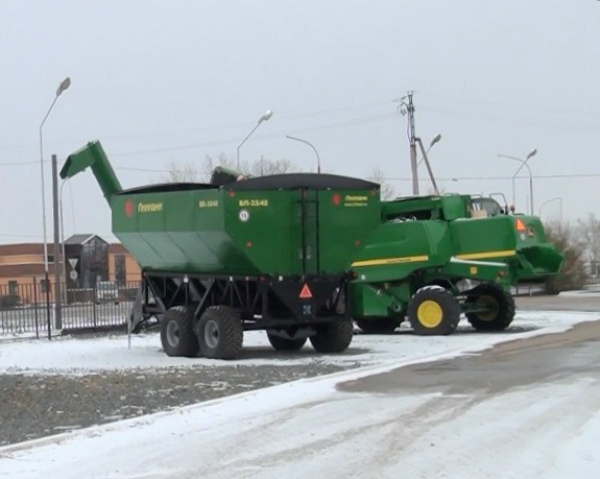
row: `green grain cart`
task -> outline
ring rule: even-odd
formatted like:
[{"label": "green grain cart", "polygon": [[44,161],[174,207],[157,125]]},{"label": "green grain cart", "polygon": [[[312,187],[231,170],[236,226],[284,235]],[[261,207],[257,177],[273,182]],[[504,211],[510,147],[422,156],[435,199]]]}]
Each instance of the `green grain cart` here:
[{"label": "green grain cart", "polygon": [[353,277],[349,266],[381,219],[379,185],[366,181],[334,175],[299,174],[262,177],[222,185],[186,183],[154,185],[127,190],[122,189],[99,142],[93,142],[69,156],[60,174],[62,178],[69,178],[90,166],[112,210],[112,230],[138,261],[143,271],[141,305],[133,321],[159,316],[161,322],[161,340],[165,352],[172,356],[194,356],[199,353],[208,358],[235,359],[241,352],[244,330],[266,330],[271,344],[277,350],[299,350],[309,338],[316,351],[327,353],[343,352],[350,345],[354,333],[350,315],[348,286]]}]

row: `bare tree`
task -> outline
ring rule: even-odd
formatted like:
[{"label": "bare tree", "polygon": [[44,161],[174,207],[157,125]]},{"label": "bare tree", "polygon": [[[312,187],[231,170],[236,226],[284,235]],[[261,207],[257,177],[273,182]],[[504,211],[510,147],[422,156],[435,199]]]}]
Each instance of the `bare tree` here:
[{"label": "bare tree", "polygon": [[546,290],[550,293],[557,293],[564,290],[581,289],[586,283],[589,278],[585,266],[585,257],[584,246],[578,237],[578,233],[576,228],[572,228],[568,223],[557,221],[549,221],[544,226],[549,240],[564,257],[563,263],[559,274],[546,278]]},{"label": "bare tree", "polygon": [[585,249],[587,260],[591,263],[597,264],[600,260],[600,222],[593,213],[589,213],[587,219],[583,220],[579,219],[577,221],[577,233]]},{"label": "bare tree", "polygon": [[[233,171],[237,171],[237,166],[236,161],[221,152],[218,156],[214,157],[207,155],[204,161],[199,166],[191,162],[186,163],[170,162],[167,166],[167,172],[159,177],[159,181],[163,183],[190,182],[209,182],[215,167],[220,166]],[[251,163],[245,162],[240,164],[239,173],[246,176],[261,176],[295,172],[300,171],[298,167],[289,160],[285,159],[273,160],[262,158]]]},{"label": "bare tree", "polygon": [[164,183],[198,182],[202,181],[202,176],[193,162],[183,163],[172,161],[167,164],[167,172],[159,177],[159,182]]},{"label": "bare tree", "polygon": [[396,196],[394,187],[388,183],[386,183],[384,171],[377,167],[373,167],[371,171],[368,180],[372,181],[381,185],[380,194],[382,200],[388,200],[392,199]]},{"label": "bare tree", "polygon": [[248,174],[252,176],[261,176],[279,174],[295,172],[299,171],[298,167],[289,160],[286,159],[272,160],[261,157],[262,158],[249,165]]}]

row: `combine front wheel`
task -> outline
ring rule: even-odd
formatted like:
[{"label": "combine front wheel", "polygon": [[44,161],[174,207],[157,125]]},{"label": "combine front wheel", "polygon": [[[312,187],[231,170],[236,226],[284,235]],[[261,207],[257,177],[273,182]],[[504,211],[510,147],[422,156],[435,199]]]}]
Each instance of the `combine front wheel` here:
[{"label": "combine front wheel", "polygon": [[161,341],[163,349],[168,356],[175,357],[193,357],[197,355],[199,348],[198,341],[193,329],[194,323],[193,309],[181,306],[177,306],[168,310],[164,315],[161,321]]},{"label": "combine front wheel", "polygon": [[466,316],[469,322],[475,329],[485,331],[501,331],[505,329],[510,325],[514,318],[516,309],[514,299],[511,295],[499,286],[492,284],[483,284],[478,286],[469,294],[466,303],[479,303],[484,305],[487,309],[486,311],[466,313]]},{"label": "combine front wheel", "polygon": [[239,356],[242,349],[243,341],[243,327],[242,322],[239,316],[233,309],[223,306],[214,306],[209,308],[203,313],[198,326],[198,337],[200,346],[200,350],[203,356],[213,359],[234,359]]},{"label": "combine front wheel", "polygon": [[426,287],[417,291],[410,301],[408,307],[408,319],[416,335],[448,335],[452,333],[456,330],[460,317],[460,306],[452,294],[441,287]]},{"label": "combine front wheel", "polygon": [[345,351],[351,343],[353,336],[353,325],[351,320],[338,320],[317,326],[317,334],[310,337],[311,344],[317,352],[326,353],[339,353]]}]

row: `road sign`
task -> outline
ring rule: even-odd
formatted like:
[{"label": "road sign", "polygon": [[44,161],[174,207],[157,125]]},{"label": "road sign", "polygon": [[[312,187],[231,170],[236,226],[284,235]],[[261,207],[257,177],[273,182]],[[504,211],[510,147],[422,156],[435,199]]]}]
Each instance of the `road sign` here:
[{"label": "road sign", "polygon": [[68,260],[73,270],[74,270],[78,262],[78,258],[69,258]]},{"label": "road sign", "polygon": [[73,270],[70,272],[70,276],[71,280],[76,281],[78,277],[78,275],[77,271]]}]

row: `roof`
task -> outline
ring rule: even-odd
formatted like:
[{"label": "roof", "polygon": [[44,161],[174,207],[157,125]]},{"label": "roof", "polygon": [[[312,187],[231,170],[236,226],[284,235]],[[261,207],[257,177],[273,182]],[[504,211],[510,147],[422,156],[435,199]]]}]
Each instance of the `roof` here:
[{"label": "roof", "polygon": [[91,240],[95,237],[108,244],[108,243],[97,235],[91,234],[75,234],[68,238],[64,241],[65,245],[83,245]]},{"label": "roof", "polygon": [[[43,259],[43,254],[44,248],[43,243],[21,243],[17,244],[8,244],[0,245],[0,256],[34,255],[39,254]],[[49,254],[53,254],[53,243],[49,242],[47,245]]]},{"label": "roof", "polygon": [[111,243],[113,244],[109,244],[108,250],[109,254],[130,254],[130,253],[124,245],[120,243]]},{"label": "roof", "polygon": [[[45,266],[42,262],[36,264],[4,265],[0,265],[0,277],[5,278],[9,278],[32,277],[36,276],[41,279],[45,274]],[[54,266],[52,262],[48,264],[49,275],[54,275]]]}]

